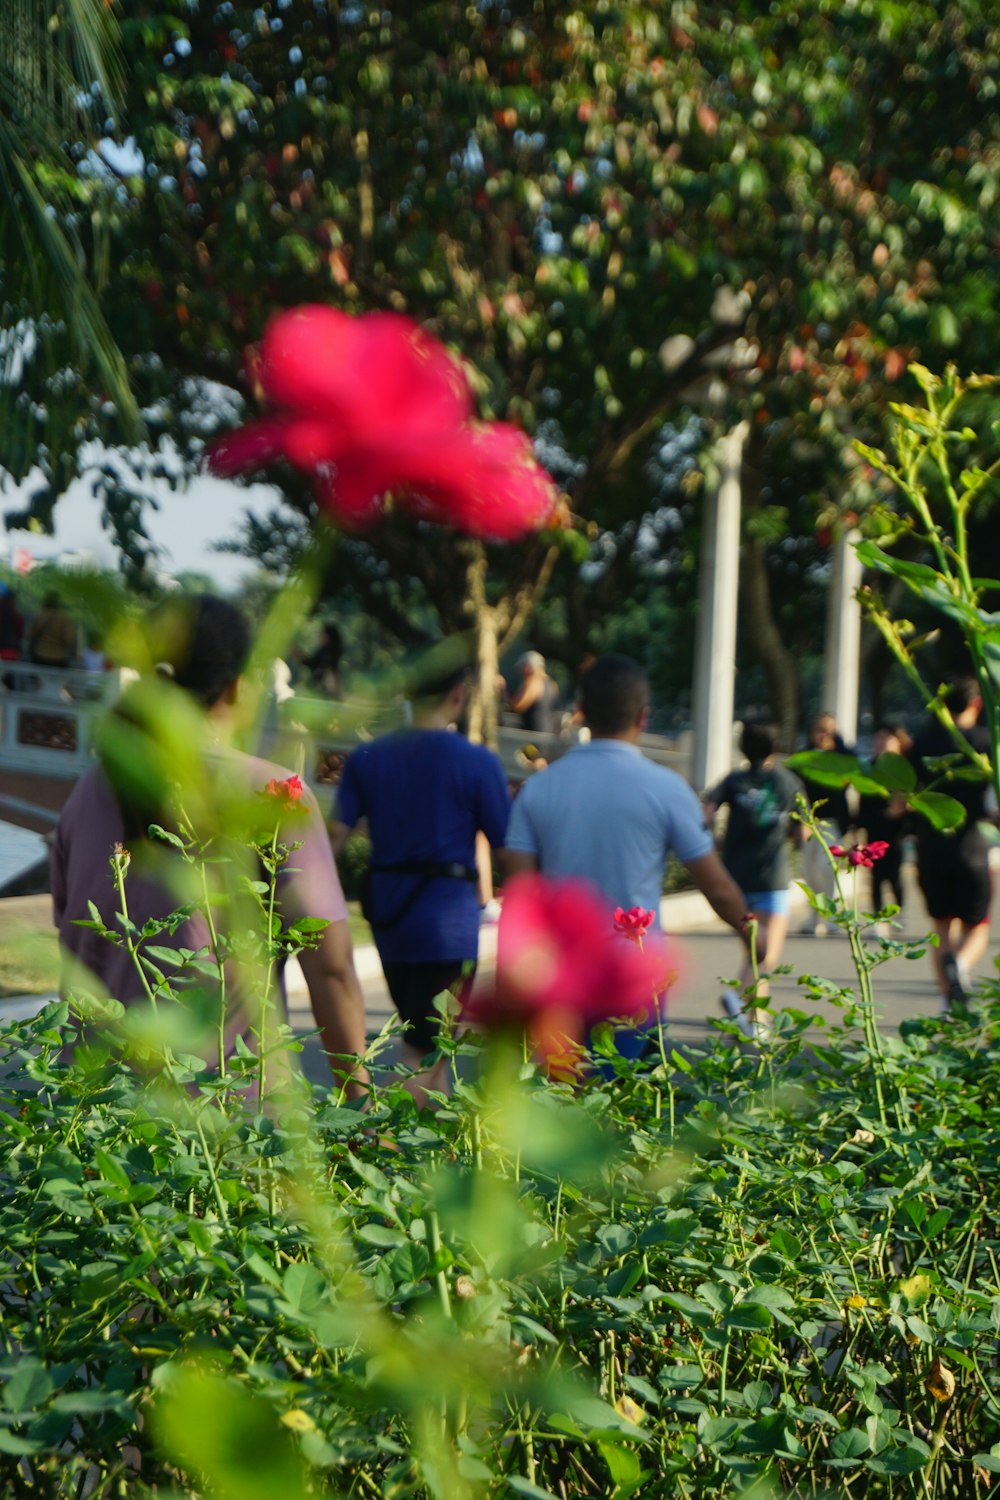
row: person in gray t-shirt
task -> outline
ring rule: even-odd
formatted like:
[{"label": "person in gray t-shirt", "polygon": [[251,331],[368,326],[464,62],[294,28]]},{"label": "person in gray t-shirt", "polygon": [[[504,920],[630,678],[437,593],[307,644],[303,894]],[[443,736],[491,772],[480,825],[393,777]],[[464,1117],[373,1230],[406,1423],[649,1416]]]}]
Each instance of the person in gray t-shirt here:
[{"label": "person in gray t-shirt", "polygon": [[507,874],[536,869],[549,876],[585,878],[606,898],[610,924],[615,907],[652,909],[658,926],[663,873],[668,854],[674,852],[720,917],[739,932],[747,908],[743,894],[716,854],[695,793],[679,775],[644,758],[637,743],[648,713],[648,678],[640,666],[625,655],[611,654],[600,657],[581,678],[580,708],[591,735],[589,743],[578,745],[547,769],[532,776],[515,799],[503,861]]}]

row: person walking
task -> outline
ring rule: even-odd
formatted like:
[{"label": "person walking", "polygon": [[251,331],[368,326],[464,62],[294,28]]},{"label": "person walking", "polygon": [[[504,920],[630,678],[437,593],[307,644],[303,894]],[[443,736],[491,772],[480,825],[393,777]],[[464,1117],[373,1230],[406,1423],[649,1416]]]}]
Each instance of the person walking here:
[{"label": "person walking", "polygon": [[72,618],[56,591],[50,590],[44,597],[42,606],[30,624],[27,639],[28,654],[33,663],[44,667],[69,668],[74,664],[77,651],[77,630]]},{"label": "person walking", "polygon": [[557,685],[547,672],[544,658],[538,651],[528,651],[519,660],[522,676],[520,686],[509,694],[508,707],[519,716],[519,727],[527,732],[543,735],[553,735],[558,729],[556,713],[559,695]]},{"label": "person walking", "polygon": [[[846,788],[834,788],[812,781],[804,772],[801,776],[808,804],[820,804],[816,814],[817,828],[821,838],[814,836],[808,828],[804,829],[801,861],[803,880],[814,893],[833,901],[835,889],[834,870],[823,846],[840,843],[852,823]],[[806,749],[848,754],[847,748],[837,729],[834,714],[823,711],[812,720]],[[801,934],[824,938],[829,930],[827,923],[812,909]]]},{"label": "person walking", "polygon": [[336,854],[362,819],[367,820],[372,856],[367,911],[391,998],[403,1022],[403,1061],[414,1073],[407,1085],[420,1107],[443,1080],[445,1059],[423,1065],[435,1048],[440,1022],[433,1002],[446,990],[462,1000],[471,988],[478,956],[481,895],[476,865],[478,834],[496,849],[505,842],[511,797],[499,756],[485,746],[474,745],[454,730],[467,700],[468,667],[463,665],[425,683],[414,700],[411,725],[360,746],[347,758],[329,834]]},{"label": "person walking", "polygon": [[[918,880],[939,942],[930,952],[944,1015],[966,1005],[974,966],[984,955],[988,946],[992,897],[989,845],[979,824],[988,817],[989,780],[974,781],[959,779],[946,782],[947,793],[963,805],[966,815],[963,824],[953,833],[938,832],[925,817],[914,817],[912,825],[916,835]],[[990,757],[992,744],[988,730],[979,723],[983,705],[978,685],[973,677],[958,677],[949,687],[943,703],[972,749]],[[931,717],[915,738],[909,757],[923,785],[940,782],[940,772],[932,765],[938,759],[958,753],[954,739],[936,717]]]},{"label": "person walking", "polygon": [[[229,851],[218,867],[222,877],[248,855],[245,833],[252,817],[264,816],[295,849],[276,875],[277,910],[286,927],[302,917],[328,922],[316,945],[298,954],[321,1040],[336,1075],[353,1095],[366,1090],[364,1001],[354,967],[346,905],[321,814],[312,792],[287,770],[234,749],[230,742],[237,722],[240,684],[250,651],[251,635],[242,614],[225,600],[206,594],[169,599],[154,609],[143,623],[144,655],[158,675],[141,676],[108,715],[99,733],[99,764],[83,775],[66,802],[55,834],[51,864],[53,911],[64,958],[63,993],[80,978],[127,1005],[142,1002],[147,989],[128,951],[88,925],[94,904],[108,929],[118,929],[119,898],[109,861],[116,846],[128,857],[128,914],[136,932],[148,921],[162,921],[189,900],[191,913],[156,940],[179,951],[175,975],[179,994],[188,983],[205,990],[205,974],[185,967],[189,956],[216,955],[216,930],[233,931],[237,911],[250,922],[235,890],[227,890],[212,920],[204,910],[195,871],[170,845],[147,834],[151,823],[170,828],[176,817],[174,782],[183,778],[178,756],[185,758],[194,784],[187,789],[196,834]],[[257,986],[235,960],[226,959],[226,982],[219,992],[223,1054],[229,1056],[240,1038],[252,1046],[259,1018]],[[184,745],[177,745],[178,724],[183,726]]]},{"label": "person walking", "polygon": [[740,993],[731,988],[724,989],[721,1002],[727,1015],[751,1038],[763,1024],[754,1003],[769,998],[768,977],[779,962],[788,931],[790,907],[788,845],[799,829],[789,817],[804,789],[798,777],[774,762],[780,739],[775,724],[745,722],[739,746],[749,765],[731,772],[704,797],[705,822],[711,827],[721,807],[728,806],[729,814],[722,845],[722,863],[744,891],[747,908],[756,923],[756,977],[753,956],[747,952],[739,976],[740,992],[749,994],[750,1004],[745,1007]]},{"label": "person walking", "polygon": [[[552,878],[578,877],[588,880],[607,901],[609,926],[615,908],[652,910],[658,927],[664,868],[670,852],[679,859],[718,915],[737,931],[744,929],[747,906],[740,888],[721,863],[706,828],[698,798],[681,776],[644,758],[637,742],[648,718],[649,682],[640,664],[621,654],[600,656],[580,680],[580,708],[591,737],[525,784],[515,801],[502,863],[507,874],[538,870]],[[621,1055],[638,1057],[647,1043],[646,1033],[619,1031],[616,1044]]]}]

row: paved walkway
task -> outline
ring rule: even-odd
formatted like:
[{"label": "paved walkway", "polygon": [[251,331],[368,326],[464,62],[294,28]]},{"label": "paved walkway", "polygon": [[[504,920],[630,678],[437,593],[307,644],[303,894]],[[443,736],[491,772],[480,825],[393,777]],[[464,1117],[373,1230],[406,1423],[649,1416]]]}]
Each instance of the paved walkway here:
[{"label": "paved walkway", "polygon": [[[710,1021],[720,1017],[719,998],[723,980],[732,977],[740,963],[740,944],[728,928],[716,919],[703,898],[693,893],[665,898],[661,912],[665,929],[675,933],[684,959],[684,979],[668,1001],[669,1026],[677,1045],[701,1042],[711,1033]],[[799,975],[814,975],[855,989],[855,975],[848,939],[839,930],[822,939],[799,934],[810,910],[797,890],[790,935],[783,958],[791,973],[777,976],[772,985],[774,1008],[789,1006],[833,1017],[834,1009],[811,1000],[799,982]],[[894,957],[877,969],[875,976],[876,1005],[883,1025],[893,1031],[912,1014],[936,1015],[940,1004],[931,972],[930,956],[914,959]],[[369,1028],[379,1028],[393,1012],[374,948],[358,950],[359,971],[365,991]],[[900,923],[900,936],[918,940],[928,932],[925,910],[912,867],[905,868],[906,904]],[[1000,955],[1000,884],[995,885],[993,924],[989,955],[979,967],[979,977],[996,976]],[[297,1029],[305,1032],[312,1026],[307,996],[301,982],[290,984],[290,1016]],[[495,929],[483,929],[479,982],[489,983],[495,951]],[[308,1075],[317,1082],[324,1079],[325,1063],[314,1039],[307,1041],[302,1061]]]},{"label": "paved walkway", "polygon": [[[722,982],[737,969],[741,953],[736,938],[714,916],[701,896],[693,893],[664,898],[663,925],[675,935],[684,959],[684,979],[669,999],[669,1026],[678,1045],[703,1040],[710,1031],[709,1021],[719,1015],[718,1001]],[[844,985],[853,985],[854,973],[848,941],[839,933],[820,939],[797,935],[808,911],[800,896],[784,958],[791,972],[773,981],[774,1006],[793,1005],[806,1011],[817,1009],[797,981],[801,974],[813,974]],[[884,1025],[894,1030],[911,1014],[935,1015],[939,1004],[928,956],[914,960],[896,957],[877,970],[875,981],[877,1005]],[[374,948],[366,945],[355,950],[358,970],[365,993],[369,1029],[376,1032],[393,1012]],[[307,992],[295,965],[289,975],[289,1016],[298,1033],[310,1033],[312,1025]],[[906,872],[907,902],[901,929],[904,936],[918,938],[927,931],[923,904],[910,867]],[[40,927],[50,921],[48,897],[29,897],[3,902],[0,906]],[[998,881],[989,957],[980,965],[980,976],[996,975],[1000,952],[1000,885]],[[315,1037],[308,1037],[302,1057],[306,1073],[317,1082],[329,1077]],[[489,983],[495,953],[496,927],[483,927],[479,983]],[[32,1013],[42,1002],[36,997],[0,1000],[0,1019]]]}]

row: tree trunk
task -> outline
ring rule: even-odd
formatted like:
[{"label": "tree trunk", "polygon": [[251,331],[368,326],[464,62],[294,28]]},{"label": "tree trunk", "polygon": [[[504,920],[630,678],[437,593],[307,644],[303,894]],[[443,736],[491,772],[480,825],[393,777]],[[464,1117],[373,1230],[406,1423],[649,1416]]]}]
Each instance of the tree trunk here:
[{"label": "tree trunk", "polygon": [[486,586],[488,562],[484,545],[479,541],[469,543],[469,561],[466,573],[467,592],[466,609],[471,616],[474,645],[473,675],[469,693],[467,730],[470,741],[496,747],[498,742],[499,706],[497,685],[499,672],[497,609],[489,603]]},{"label": "tree trunk", "polygon": [[800,702],[799,668],[795,656],[784,644],[773,614],[770,582],[766,562],[766,545],[761,538],[750,537],[744,540],[741,570],[742,615],[748,643],[760,663],[768,683],[770,706],[780,732],[781,745],[787,750],[794,748],[797,732]]}]

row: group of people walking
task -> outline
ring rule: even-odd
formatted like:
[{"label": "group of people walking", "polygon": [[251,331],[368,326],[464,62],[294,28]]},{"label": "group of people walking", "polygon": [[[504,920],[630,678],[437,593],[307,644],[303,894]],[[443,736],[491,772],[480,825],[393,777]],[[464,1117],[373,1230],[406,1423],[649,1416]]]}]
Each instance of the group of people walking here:
[{"label": "group of people walking", "polygon": [[[777,735],[766,725],[746,724],[740,746],[748,763],[710,791],[703,806],[681,776],[646,759],[638,745],[650,709],[648,679],[637,662],[613,653],[594,660],[580,680],[579,713],[590,735],[524,783],[514,803],[497,754],[455,732],[467,693],[467,671],[454,667],[417,685],[408,726],[360,746],[347,758],[328,827],[308,787],[295,796],[294,855],[279,871],[276,893],[284,922],[316,916],[327,923],[318,943],[301,954],[301,964],[324,1047],[349,1091],[364,1091],[365,1016],[336,861],[353,829],[366,823],[373,847],[365,906],[390,993],[403,1023],[403,1059],[412,1072],[409,1086],[419,1101],[442,1080],[435,1053],[441,994],[464,996],[472,982],[477,961],[484,866],[493,855],[506,877],[528,870],[589,881],[612,911],[642,907],[658,925],[665,864],[671,852],[743,946],[742,986],[722,996],[727,1011],[750,1033],[789,926],[788,842],[800,825],[792,819],[803,786],[776,761]],[[163,920],[179,903],[170,847],[145,835],[151,821],[170,827],[168,784],[136,794],[138,763],[157,728],[145,713],[141,679],[111,714],[126,734],[103,736],[106,752],[77,785],[62,815],[54,846],[52,872],[55,916],[65,954],[96,983],[125,1003],[140,998],[145,987],[121,948],[79,922],[93,901],[111,929],[120,899],[108,855],[116,845],[128,849],[132,862],[128,888],[130,921]],[[205,727],[204,762],[210,785],[258,794],[288,782],[288,771],[231,747],[250,644],[249,631],[237,608],[204,595],[172,598],[152,612],[146,623],[147,654],[180,704],[194,705]],[[977,952],[984,912],[971,905],[934,915],[936,924],[958,914],[965,935],[943,950],[942,975],[950,986],[963,985]],[[189,954],[213,947],[212,923],[194,906],[170,941]],[[248,1032],[250,1001],[237,979],[226,987],[226,1046]],[[638,1056],[648,1040],[642,1031],[618,1032],[619,1052]],[[730,812],[720,857],[710,827],[723,806]]]}]

